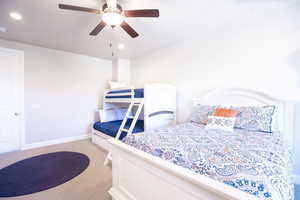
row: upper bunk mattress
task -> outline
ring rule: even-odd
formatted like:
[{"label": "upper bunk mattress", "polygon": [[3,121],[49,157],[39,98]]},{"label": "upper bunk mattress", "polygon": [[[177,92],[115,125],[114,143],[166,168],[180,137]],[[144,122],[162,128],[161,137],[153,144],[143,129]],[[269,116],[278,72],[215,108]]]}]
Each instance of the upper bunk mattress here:
[{"label": "upper bunk mattress", "polygon": [[[130,89],[126,89],[124,90],[117,90],[111,91],[107,93],[108,95],[104,98],[110,99],[119,98],[131,98],[131,96],[129,95],[121,95],[124,93],[130,93],[131,91]],[[134,94],[135,92],[134,98],[144,98],[144,89],[142,88],[138,89],[134,89]],[[120,94],[120,96],[110,96],[109,94]]]},{"label": "upper bunk mattress", "polygon": [[186,123],[177,126],[155,130],[137,135],[132,135],[125,138],[123,142],[138,149],[193,171],[229,185],[254,195],[261,199],[276,200],[293,200],[293,189],[291,171],[291,157],[289,152],[280,137],[279,133],[272,133],[252,132],[239,129],[234,131],[234,133],[226,132],[218,130],[206,130],[203,125],[193,123]]}]

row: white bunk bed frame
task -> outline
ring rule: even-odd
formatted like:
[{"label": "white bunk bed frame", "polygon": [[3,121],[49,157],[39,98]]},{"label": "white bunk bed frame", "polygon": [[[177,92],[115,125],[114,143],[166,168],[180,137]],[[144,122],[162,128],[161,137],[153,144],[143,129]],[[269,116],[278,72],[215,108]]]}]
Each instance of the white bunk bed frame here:
[{"label": "white bunk bed frame", "polygon": [[[103,103],[103,109],[99,110],[100,116],[100,121],[103,122],[118,120],[123,120],[122,124],[117,134],[116,139],[121,135],[122,131],[127,132],[127,134],[132,134],[133,129],[137,120],[142,118],[144,121],[144,129],[145,131],[165,126],[175,125],[176,121],[176,87],[166,84],[146,84],[144,87],[144,98],[135,98],[135,92],[134,88],[121,88],[116,89],[112,90],[107,90],[104,92]],[[111,146],[108,140],[113,138],[97,130],[93,129],[92,132],[92,141],[103,149],[109,152]],[[111,116],[104,116],[111,110],[119,109],[122,108],[126,108],[127,111],[120,117],[115,118]],[[125,129],[124,126],[128,119],[133,119],[130,129]],[[110,92],[115,91],[126,90],[130,90],[130,92],[126,93],[119,93],[107,94]],[[104,98],[107,96],[129,96],[132,98]],[[137,107],[135,112],[133,111],[136,105]]]},{"label": "white bunk bed frame", "polygon": [[[113,157],[112,166],[113,184],[109,192],[113,200],[165,200],[169,199],[176,200],[246,200],[258,199],[256,197],[227,185],[216,181],[205,176],[193,172],[189,170],[168,162],[162,159],[136,149],[119,141],[111,140],[112,148],[111,152]],[[274,105],[278,105],[278,113],[276,121],[277,126],[285,138],[292,144],[293,138],[293,106],[285,102],[262,93],[246,89],[229,88],[231,89],[219,89],[207,93],[200,98],[194,100],[194,104],[225,105],[245,106],[246,105],[253,106]]]}]

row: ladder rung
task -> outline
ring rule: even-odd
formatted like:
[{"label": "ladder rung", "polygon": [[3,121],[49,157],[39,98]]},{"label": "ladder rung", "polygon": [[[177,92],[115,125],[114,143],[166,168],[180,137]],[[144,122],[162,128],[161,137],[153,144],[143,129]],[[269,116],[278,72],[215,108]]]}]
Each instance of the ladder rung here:
[{"label": "ladder rung", "polygon": [[134,116],[127,116],[128,119],[134,119]]},{"label": "ladder rung", "polygon": [[129,132],[129,130],[127,129],[120,129],[125,132]]}]

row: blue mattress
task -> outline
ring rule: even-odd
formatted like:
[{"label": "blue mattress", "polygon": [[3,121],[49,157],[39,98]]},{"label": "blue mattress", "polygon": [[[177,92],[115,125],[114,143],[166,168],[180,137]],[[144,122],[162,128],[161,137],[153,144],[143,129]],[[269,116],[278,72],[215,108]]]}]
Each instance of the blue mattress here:
[{"label": "blue mattress", "polygon": [[[123,120],[119,120],[115,121],[100,123],[102,122],[96,122],[93,127],[94,127],[94,129],[99,131],[109,136],[114,137],[116,136],[119,129],[121,125],[122,121]],[[144,121],[142,120],[138,120],[133,131],[133,133],[145,132],[144,131]],[[129,129],[130,126],[133,120],[131,119],[129,120],[127,120],[127,122],[125,126],[125,129]],[[120,139],[123,139],[127,134],[127,133],[123,131],[120,137]]]},{"label": "blue mattress", "polygon": [[[128,93],[132,91],[129,89],[125,89],[127,90],[119,90],[108,92],[108,94],[105,98],[111,99],[116,98],[131,98],[131,96],[130,95],[122,96],[122,93]],[[142,88],[140,89],[134,89],[135,94],[134,97],[135,98],[144,98],[144,89]],[[109,94],[120,94],[120,96],[109,96]]]}]

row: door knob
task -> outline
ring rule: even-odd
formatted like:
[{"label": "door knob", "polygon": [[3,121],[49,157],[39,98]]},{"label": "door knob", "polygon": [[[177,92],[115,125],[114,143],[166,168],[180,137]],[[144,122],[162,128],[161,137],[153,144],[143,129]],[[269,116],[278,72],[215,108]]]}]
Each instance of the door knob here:
[{"label": "door knob", "polygon": [[19,116],[21,114],[17,113],[14,113],[15,116]]}]

